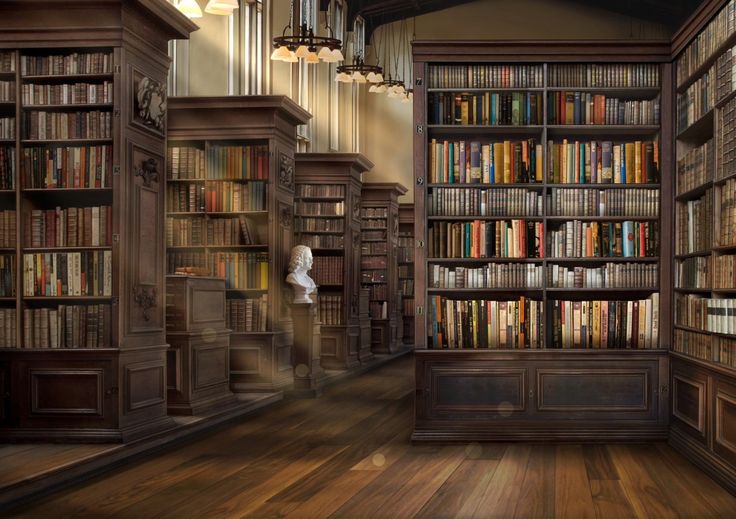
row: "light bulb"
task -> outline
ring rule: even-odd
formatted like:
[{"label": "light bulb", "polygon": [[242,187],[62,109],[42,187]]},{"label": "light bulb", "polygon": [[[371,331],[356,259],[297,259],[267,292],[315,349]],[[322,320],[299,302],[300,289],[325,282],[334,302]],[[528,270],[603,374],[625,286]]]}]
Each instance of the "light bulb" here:
[{"label": "light bulb", "polygon": [[304,45],[300,45],[297,49],[295,53],[296,57],[299,58],[306,58],[309,52],[309,49]]},{"label": "light bulb", "polygon": [[316,52],[310,51],[312,52],[309,52],[304,61],[308,64],[318,64],[320,61],[318,56]]},{"label": "light bulb", "polygon": [[357,83],[366,83],[366,78],[361,72],[357,71],[355,71],[352,76],[352,79]]},{"label": "light bulb", "polygon": [[196,0],[180,0],[177,5],[177,9],[189,18],[201,18],[203,15],[201,9],[198,4]]},{"label": "light bulb", "polygon": [[339,48],[337,48],[332,51],[332,56],[333,62],[339,62],[344,60],[344,56]]},{"label": "light bulb", "polygon": [[329,47],[322,47],[319,52],[317,57],[325,62],[331,62],[331,52],[332,52]]}]

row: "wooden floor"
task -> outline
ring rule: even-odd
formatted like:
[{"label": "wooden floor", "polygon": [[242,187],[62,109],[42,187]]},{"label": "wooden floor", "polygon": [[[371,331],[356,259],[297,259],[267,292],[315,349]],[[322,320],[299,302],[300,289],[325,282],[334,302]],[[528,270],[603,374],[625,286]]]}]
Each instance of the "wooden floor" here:
[{"label": "wooden floor", "polygon": [[256,416],[203,438],[62,492],[17,512],[14,517],[60,518],[65,517],[183,518],[196,517],[382,518],[439,517],[525,518],[540,517],[575,518],[736,518],[736,499],[665,444],[631,445],[583,445],[478,444],[445,446],[412,446],[408,441],[412,420],[412,357],[405,357],[372,372],[329,388],[321,399],[284,402]]}]

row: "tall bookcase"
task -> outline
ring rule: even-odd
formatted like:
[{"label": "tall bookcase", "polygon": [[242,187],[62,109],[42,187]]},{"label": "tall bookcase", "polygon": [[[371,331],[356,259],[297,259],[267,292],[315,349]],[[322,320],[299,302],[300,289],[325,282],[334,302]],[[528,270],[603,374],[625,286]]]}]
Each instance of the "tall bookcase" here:
[{"label": "tall bookcase", "polygon": [[366,157],[357,153],[298,153],[296,157],[296,192],[295,199],[296,215],[295,226],[296,242],[311,247],[314,260],[310,276],[317,282],[321,327],[321,343],[320,362],[325,369],[349,369],[369,360],[373,357],[369,344],[363,344],[361,340],[359,315],[361,242],[360,213],[361,203],[362,175],[372,169],[373,165]]},{"label": "tall bookcase", "polygon": [[736,263],[736,166],[734,160],[734,133],[736,126],[736,85],[732,79],[736,64],[736,1],[707,2],[698,14],[688,21],[675,37],[673,47],[677,123],[675,136],[676,166],[675,249],[674,330],[671,379],[672,394],[671,443],[736,493]]},{"label": "tall bookcase", "polygon": [[414,206],[410,203],[400,203],[399,208],[399,232],[397,244],[397,254],[399,289],[401,293],[401,310],[403,322],[403,344],[414,346],[414,250],[415,246],[414,233]]},{"label": "tall bookcase", "polygon": [[361,220],[361,284],[369,289],[370,299],[369,308],[371,319],[371,348],[374,353],[383,354],[394,353],[403,348],[401,323],[401,313],[396,252],[398,244],[399,226],[398,198],[408,190],[399,183],[363,183],[360,214]]},{"label": "tall bookcase", "polygon": [[1,437],[85,441],[128,441],[174,426],[166,411],[166,366],[164,256],[164,199],[167,56],[167,40],[187,38],[197,27],[167,2],[148,0],[103,2],[75,0],[68,2],[11,1],[0,4],[0,90],[6,89],[0,104],[0,120],[12,118],[9,128],[0,129],[1,207],[3,211],[3,295],[0,307],[2,346],[0,350],[0,384],[3,389]]},{"label": "tall bookcase", "polygon": [[672,112],[662,108],[672,105],[670,42],[426,42],[414,42],[415,270],[416,390],[414,440],[666,438],[668,419],[668,349],[671,341],[669,309],[671,266],[658,260],[671,256],[670,234],[672,197],[671,158]]},{"label": "tall bookcase", "polygon": [[168,139],[169,159],[172,163],[167,189],[169,200],[167,265],[171,274],[178,268],[203,268],[210,274],[226,279],[227,326],[233,330],[230,345],[230,388],[236,392],[281,390],[293,380],[291,356],[292,330],[285,284],[290,253],[293,245],[296,127],[307,122],[311,115],[285,96],[231,96],[227,97],[178,97],[169,99]]}]

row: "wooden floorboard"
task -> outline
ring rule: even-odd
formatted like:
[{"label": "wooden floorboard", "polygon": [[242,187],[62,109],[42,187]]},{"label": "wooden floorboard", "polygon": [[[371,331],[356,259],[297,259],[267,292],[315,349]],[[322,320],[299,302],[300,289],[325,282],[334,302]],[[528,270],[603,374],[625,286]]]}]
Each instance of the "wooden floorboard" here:
[{"label": "wooden floorboard", "polygon": [[[501,518],[505,519],[570,518],[613,519],[648,518],[736,518],[736,499],[666,444],[569,445],[506,443],[444,445],[412,445],[409,440],[413,421],[413,361],[403,357],[372,372],[327,388],[320,399],[285,401],[262,413],[156,455],[151,455],[6,515],[31,518],[94,517],[177,519],[184,517],[234,517],[308,519],[331,518]],[[50,461],[27,445],[0,449],[0,479],[6,460],[13,471],[26,462],[28,471],[38,471]],[[69,446],[55,446],[44,453],[64,460],[70,453]]]}]

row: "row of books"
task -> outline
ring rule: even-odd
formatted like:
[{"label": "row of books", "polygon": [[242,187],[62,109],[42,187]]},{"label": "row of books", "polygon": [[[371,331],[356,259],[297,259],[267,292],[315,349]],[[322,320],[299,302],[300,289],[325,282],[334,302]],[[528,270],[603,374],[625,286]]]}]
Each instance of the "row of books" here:
[{"label": "row of books", "polygon": [[361,210],[361,218],[388,218],[388,209],[384,207],[362,207]]},{"label": "row of books", "polygon": [[700,77],[682,93],[677,94],[677,104],[676,111],[677,131],[682,132],[712,109],[715,103],[716,87],[715,74],[716,68],[715,63],[711,68]]},{"label": "row of books", "polygon": [[15,271],[15,255],[9,254],[0,255],[0,297],[16,297],[15,282],[16,278]]},{"label": "row of books", "polygon": [[0,117],[0,139],[15,139],[15,117]]},{"label": "row of books", "polygon": [[24,83],[21,89],[23,106],[48,105],[100,104],[113,102],[113,84],[110,80],[99,83],[50,84]]},{"label": "row of books", "polygon": [[205,159],[205,150],[190,146],[169,146],[167,149],[167,171],[168,179],[173,180],[188,179],[197,180],[206,178]]},{"label": "row of books", "polygon": [[386,219],[368,219],[364,218],[361,222],[361,229],[387,229],[387,223]]},{"label": "row of books", "polygon": [[24,275],[23,286],[24,296],[45,296],[49,297],[64,296],[112,296],[112,250],[60,253],[23,254],[23,271]]},{"label": "row of books", "polygon": [[413,262],[412,264],[400,265],[398,267],[398,275],[399,279],[413,279],[414,275]]},{"label": "row of books", "polygon": [[21,167],[25,187],[49,189],[56,188],[107,188],[111,186],[113,169],[112,164],[114,148],[110,145],[69,146],[63,147],[58,146],[24,147]]},{"label": "row of books", "polygon": [[298,224],[297,232],[344,232],[344,219],[330,218],[321,218],[299,217],[297,226]]},{"label": "row of books", "polygon": [[372,256],[362,256],[360,264],[362,269],[383,269],[387,268],[388,260],[386,256],[370,255]]},{"label": "row of books", "polygon": [[206,272],[210,275],[214,274],[209,267],[206,253],[202,252],[177,252],[167,251],[166,257],[167,267],[166,272],[170,275],[178,273],[195,273]]},{"label": "row of books", "polygon": [[429,288],[435,288],[542,288],[544,284],[544,267],[540,265],[521,263],[490,263],[476,268],[462,267],[446,267],[436,264],[429,266]]},{"label": "row of books", "polygon": [[14,248],[16,245],[16,231],[17,227],[16,212],[15,210],[2,210],[0,213],[0,248]]},{"label": "row of books", "polygon": [[714,149],[712,138],[701,145],[692,149],[677,159],[677,195],[685,193],[698,187],[713,179]]},{"label": "row of books", "polygon": [[11,51],[7,51],[3,52],[0,52],[0,72],[10,73],[15,72],[15,62],[14,53]]},{"label": "row of books", "polygon": [[369,314],[371,319],[381,319],[383,320],[388,319],[388,305],[386,301],[381,302],[370,302],[369,307]]},{"label": "row of books", "polygon": [[659,347],[659,294],[655,293],[646,299],[623,301],[592,300],[583,301],[555,300],[552,309],[552,343],[554,348],[617,349],[650,349]]},{"label": "row of books", "polygon": [[686,289],[710,289],[712,285],[712,274],[711,270],[712,258],[711,256],[699,257],[691,257],[675,262],[675,287]]},{"label": "row of books", "polygon": [[475,64],[471,65],[431,65],[428,70],[428,88],[542,88],[544,84],[543,66],[539,65],[510,65]]},{"label": "row of books", "polygon": [[321,184],[297,184],[296,189],[296,197],[312,197],[316,198],[325,197],[336,197],[345,198],[345,185]]},{"label": "row of books", "polygon": [[167,217],[166,222],[166,247],[204,246],[204,236],[203,227],[206,221],[202,218],[179,218]]},{"label": "row of books", "polygon": [[568,183],[581,184],[585,183],[620,184],[655,183],[659,181],[659,143],[655,141],[638,141],[619,143],[608,141],[572,142],[565,139],[560,144],[550,140],[547,145],[548,161],[547,181],[554,183]]},{"label": "row of books", "polygon": [[298,236],[299,244],[308,246],[313,249],[344,249],[344,235],[318,235],[302,234]]},{"label": "row of books", "polygon": [[95,206],[93,207],[78,207],[63,208],[59,207],[49,210],[32,210],[24,216],[24,234],[27,246],[34,247],[85,247],[108,246],[112,245],[112,206]]},{"label": "row of books", "polygon": [[260,244],[258,234],[244,215],[237,218],[221,218],[205,220],[201,218],[167,218],[167,247],[195,246],[227,246],[256,245]]},{"label": "row of books", "polygon": [[718,342],[718,362],[729,367],[736,368],[736,339],[732,339],[720,338]]},{"label": "row of books", "polygon": [[636,263],[618,263],[610,262],[601,267],[585,267],[581,266],[567,267],[555,264],[548,266],[547,286],[561,288],[633,288],[637,289],[656,288],[659,284],[659,268],[657,263],[640,264]]},{"label": "row of books", "polygon": [[716,299],[693,294],[675,294],[675,324],[709,332],[732,335],[736,335],[736,299]]},{"label": "row of books", "polygon": [[435,188],[427,194],[427,212],[431,216],[541,216],[543,212],[542,202],[543,198],[541,193],[521,188],[515,188],[500,190],[496,189],[464,188]]},{"label": "row of books", "polygon": [[331,326],[342,325],[343,321],[342,317],[343,313],[343,295],[318,295],[319,321],[320,319],[321,324]]},{"label": "row of books", "polygon": [[343,273],[343,260],[342,256],[314,256],[313,263],[310,275],[317,285],[331,285],[338,286],[344,284]]},{"label": "row of books", "polygon": [[414,279],[403,279],[399,278],[399,290],[402,296],[413,296],[414,292]]},{"label": "row of books", "polygon": [[383,240],[387,240],[387,230],[370,230],[365,228],[361,228],[361,237],[363,241]]},{"label": "row of books", "polygon": [[113,55],[109,52],[74,52],[74,53],[44,56],[28,55],[21,55],[20,62],[21,75],[48,75],[52,76],[63,75],[102,74],[111,74],[113,69]]},{"label": "row of books", "polygon": [[542,347],[544,324],[544,315],[543,302],[523,297],[515,301],[475,300],[455,300],[438,296],[429,296],[429,343],[433,349],[457,348],[521,349]]},{"label": "row of books", "polygon": [[388,300],[388,286],[384,284],[379,284],[377,285],[372,285],[369,287],[369,297],[371,301],[384,301]]},{"label": "row of books", "polygon": [[267,144],[259,145],[236,145],[230,146],[213,144],[206,148],[206,171],[208,179],[235,179],[258,180],[267,180],[269,176],[269,149]]},{"label": "row of books", "polygon": [[295,204],[296,215],[317,216],[344,216],[344,201],[334,202],[311,202],[297,201]]},{"label": "row of books", "polygon": [[407,319],[413,324],[413,317],[415,314],[415,309],[414,305],[415,303],[413,298],[405,298],[402,302],[402,314],[405,319],[405,324]]},{"label": "row of books", "polygon": [[209,271],[213,276],[225,278],[226,289],[250,289],[267,290],[269,286],[268,280],[269,268],[269,257],[267,253],[239,253],[217,252],[206,255]]},{"label": "row of books", "polygon": [[111,305],[107,304],[96,304],[94,305],[60,305],[55,308],[39,308],[35,309],[27,308],[23,310],[23,318],[24,348],[107,348],[111,346],[112,315]]},{"label": "row of books", "polygon": [[729,100],[717,113],[716,122],[716,170],[715,179],[718,180],[726,178],[736,174],[736,98]]},{"label": "row of books", "polygon": [[553,188],[547,196],[548,215],[567,216],[658,216],[660,207],[660,191],[655,189],[614,189],[606,190]]},{"label": "row of books", "polygon": [[385,241],[383,242],[361,242],[361,253],[364,255],[384,255],[388,253],[388,245]]},{"label": "row of books", "polygon": [[660,66],[656,64],[633,63],[631,64],[556,64],[548,66],[548,83],[550,87],[580,87],[591,88],[595,87],[610,88],[652,88],[660,86]]},{"label": "row of books", "polygon": [[4,146],[0,145],[0,190],[11,190],[15,189],[16,155],[14,146]]},{"label": "row of books", "polygon": [[429,151],[429,183],[464,184],[480,183],[487,184],[530,183],[543,181],[543,169],[542,146],[533,139],[518,141],[483,142],[475,141],[439,141],[431,139]]},{"label": "row of books", "polygon": [[368,283],[366,284],[375,283],[386,283],[386,269],[382,270],[361,270],[361,283]]},{"label": "row of books", "polygon": [[552,230],[549,237],[550,248],[548,253],[552,257],[568,258],[587,257],[654,257],[658,255],[659,241],[659,226],[657,222],[638,222],[634,221],[612,222],[586,222],[577,220],[563,222],[558,230]]},{"label": "row of books", "polygon": [[241,183],[233,182],[210,183],[206,184],[205,191],[205,211],[210,212],[266,211],[267,207],[267,200],[266,196],[267,182],[258,181],[258,182]]},{"label": "row of books", "polygon": [[429,124],[444,125],[520,126],[543,125],[543,101],[541,93],[533,92],[521,92],[495,93],[491,92],[477,93],[461,93],[429,92],[428,97],[428,106]]},{"label": "row of books", "polygon": [[[409,263],[414,261],[414,246],[415,246],[413,234],[405,235],[400,234],[397,241],[396,258],[397,262],[402,263]],[[401,274],[399,274],[400,278]]]},{"label": "row of books", "polygon": [[718,243],[721,246],[727,246],[736,245],[736,178],[731,178],[724,183],[719,189],[719,213],[720,217]]},{"label": "row of books", "polygon": [[0,102],[15,102],[15,81],[0,81]]},{"label": "row of books", "polygon": [[713,287],[717,289],[732,289],[736,288],[736,254],[716,256],[713,259]]},{"label": "row of books", "polygon": [[[0,348],[17,348],[20,346],[18,341],[16,321],[17,317],[17,313],[15,308],[0,308]],[[2,70],[2,55],[0,55],[0,70]]]},{"label": "row of books", "polygon": [[675,235],[675,254],[689,254],[709,250],[712,244],[713,222],[713,196],[712,189],[708,189],[700,198],[676,204],[675,219],[676,228]]},{"label": "row of books", "polygon": [[22,134],[25,139],[34,140],[100,139],[112,139],[112,113],[108,111],[92,110],[93,111],[61,112],[31,111],[23,112],[22,123]]},{"label": "row of books", "polygon": [[679,353],[710,362],[714,360],[713,353],[713,342],[710,336],[705,334],[679,329],[675,329],[672,350]]},{"label": "row of books", "polygon": [[715,67],[715,95],[717,102],[722,100],[736,89],[736,60],[734,55],[736,54],[736,47],[732,47],[725,50],[717,59]]},{"label": "row of books", "polygon": [[679,55],[676,64],[677,85],[680,86],[706,61],[711,57],[736,30],[736,0],[730,0],[718,13],[688,45]]},{"label": "row of books", "polygon": [[203,185],[193,184],[173,184],[169,183],[166,190],[167,202],[167,210],[170,212],[203,212],[205,209],[205,191]]},{"label": "row of books", "polygon": [[547,103],[548,123],[558,125],[658,125],[660,121],[660,113],[659,98],[651,100],[628,100],[609,97],[603,94],[593,94],[589,92],[575,92],[563,91],[549,93]]},{"label": "row of books", "polygon": [[268,322],[268,295],[264,294],[258,298],[236,299],[226,299],[226,326],[235,333],[263,332],[267,331]]},{"label": "row of books", "polygon": [[539,258],[544,257],[544,226],[542,222],[534,222],[519,220],[489,221],[476,221],[469,222],[432,222],[428,231],[428,249],[431,258],[470,258],[493,257],[524,258]]}]

